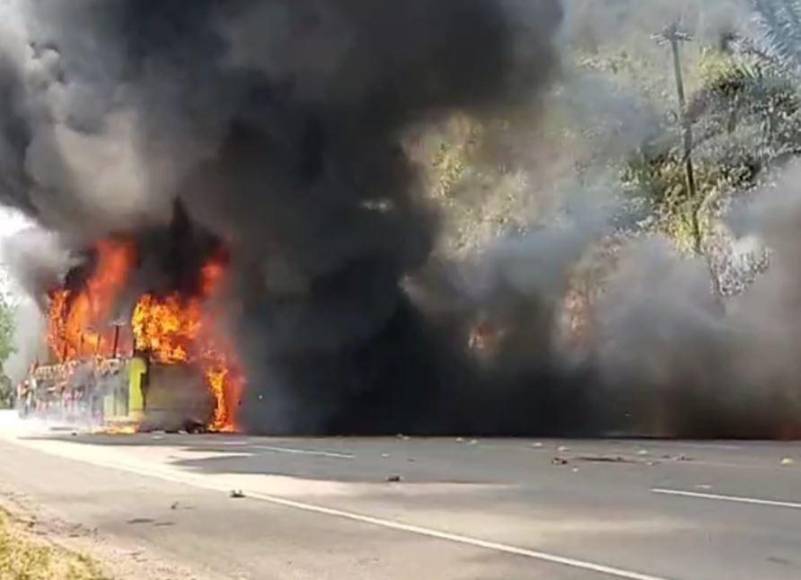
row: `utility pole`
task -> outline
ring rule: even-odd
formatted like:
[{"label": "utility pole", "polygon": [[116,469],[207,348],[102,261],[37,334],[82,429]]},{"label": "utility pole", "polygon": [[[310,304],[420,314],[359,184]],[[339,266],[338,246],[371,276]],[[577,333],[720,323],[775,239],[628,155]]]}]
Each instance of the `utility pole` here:
[{"label": "utility pole", "polygon": [[722,297],[719,278],[713,264],[711,257],[704,252],[700,218],[701,211],[705,206],[705,199],[699,199],[692,156],[694,144],[692,121],[688,113],[686,95],[681,62],[681,43],[693,41],[691,35],[681,29],[678,23],[674,22],[652,37],[661,44],[668,44],[671,48],[678,103],[678,114],[683,136],[683,161],[685,173],[685,183],[691,206],[691,222],[693,241],[693,248],[696,255],[705,256],[712,281],[715,298],[720,301]]},{"label": "utility pole", "polygon": [[678,103],[678,114],[683,136],[683,161],[685,172],[685,181],[688,195],[693,205],[691,216],[693,233],[694,249],[697,254],[702,254],[702,244],[699,214],[702,203],[696,201],[697,195],[697,190],[694,167],[692,159],[693,139],[692,122],[688,115],[686,97],[681,61],[680,43],[689,42],[693,39],[689,34],[681,30],[677,23],[673,23],[654,37],[659,43],[670,45],[672,55]]}]

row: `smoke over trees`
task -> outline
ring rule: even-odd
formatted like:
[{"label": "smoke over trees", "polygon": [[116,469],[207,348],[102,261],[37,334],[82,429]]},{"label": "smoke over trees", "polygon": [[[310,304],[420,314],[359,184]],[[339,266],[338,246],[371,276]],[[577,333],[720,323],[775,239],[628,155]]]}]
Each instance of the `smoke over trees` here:
[{"label": "smoke over trees", "polygon": [[[765,32],[766,16],[745,0],[662,2],[559,0],[224,1],[84,0],[68,3],[13,0],[0,6],[4,29],[0,42],[0,199],[53,233],[59,251],[32,252],[25,242],[14,247],[16,273],[38,300],[100,240],[119,233],[133,237],[143,255],[129,293],[180,291],[209,254],[223,247],[231,270],[217,307],[245,365],[248,385],[242,407],[243,427],[256,432],[596,433],[618,431],[693,435],[777,435],[801,424],[791,348],[798,325],[792,296],[801,281],[792,266],[794,199],[791,182],[775,179],[798,153],[798,82],[786,61],[791,41]],[[726,276],[739,261],[758,264],[733,278],[747,279],[720,310],[706,261],[685,253],[689,194],[682,190],[682,149],[668,52],[650,37],[676,21],[694,37],[683,58],[701,196],[712,201],[701,217],[704,251],[714,255],[714,276]]]}]

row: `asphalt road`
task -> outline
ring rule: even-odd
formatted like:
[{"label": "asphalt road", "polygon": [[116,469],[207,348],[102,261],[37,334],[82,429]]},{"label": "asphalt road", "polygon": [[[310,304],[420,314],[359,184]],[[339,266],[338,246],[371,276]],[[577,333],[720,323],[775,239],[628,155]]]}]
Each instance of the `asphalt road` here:
[{"label": "asphalt road", "polygon": [[392,438],[378,439],[280,439],[225,435],[79,435],[22,424],[7,416],[0,418],[0,482],[5,493],[20,494],[26,501],[107,541],[175,564],[174,578],[187,578],[180,565],[199,578],[488,579],[685,579],[768,580],[801,578],[801,444],[764,442],[725,442],[497,440]]}]

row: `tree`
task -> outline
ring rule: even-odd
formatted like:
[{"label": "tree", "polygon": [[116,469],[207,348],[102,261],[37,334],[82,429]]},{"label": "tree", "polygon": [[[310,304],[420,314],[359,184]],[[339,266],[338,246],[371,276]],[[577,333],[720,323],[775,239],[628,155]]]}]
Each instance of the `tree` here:
[{"label": "tree", "polygon": [[14,352],[14,346],[13,341],[15,328],[14,323],[15,318],[14,313],[14,309],[2,295],[0,295],[0,408],[7,408],[11,406],[13,402],[13,385],[10,379],[6,375],[3,367],[7,360]]},{"label": "tree", "polygon": [[753,0],[753,5],[763,30],[764,42],[767,51],[777,59],[784,67],[797,73],[801,70],[801,0]]}]

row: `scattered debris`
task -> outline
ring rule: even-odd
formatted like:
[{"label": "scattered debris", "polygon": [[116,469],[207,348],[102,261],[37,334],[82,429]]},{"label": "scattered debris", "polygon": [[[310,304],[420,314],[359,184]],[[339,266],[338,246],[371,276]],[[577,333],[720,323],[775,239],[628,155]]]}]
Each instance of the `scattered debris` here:
[{"label": "scattered debris", "polygon": [[247,497],[246,496],[242,490],[231,490],[228,497],[236,499],[243,498]]},{"label": "scattered debris", "polygon": [[464,442],[464,438],[462,437],[457,437],[456,440],[456,442],[460,443]]},{"label": "scattered debris", "polygon": [[604,463],[635,463],[635,461],[625,458],[621,456],[582,456],[582,457],[575,458],[579,461],[589,462]]},{"label": "scattered debris", "polygon": [[468,445],[474,445],[478,444],[478,440],[477,439],[473,439],[467,442]]},{"label": "scattered debris", "polygon": [[398,433],[396,437],[401,440],[406,441],[410,440],[410,437],[406,435]]},{"label": "scattered debris", "polygon": [[569,447],[565,446],[559,446],[557,449],[558,452],[566,452],[570,450]]},{"label": "scattered debris", "polygon": [[531,446],[534,448],[541,448],[543,447],[543,443],[539,442],[535,442],[534,444],[533,442]]},{"label": "scattered debris", "polygon": [[569,461],[567,459],[560,457],[554,457],[552,460],[552,464],[555,465],[568,465]]},{"label": "scattered debris", "polygon": [[649,451],[644,449],[640,449],[642,450],[638,450],[637,455],[644,456],[649,454]]},{"label": "scattered debris", "polygon": [[781,465],[788,466],[788,465],[792,465],[796,462],[791,458],[786,458],[788,457],[781,459]]},{"label": "scattered debris", "polygon": [[389,458],[390,456],[390,454],[388,453],[382,453],[381,456],[383,458]]},{"label": "scattered debris", "polygon": [[675,456],[669,455],[663,455],[662,457],[663,459],[678,462],[684,462],[693,461],[693,458],[685,455],[679,455]]},{"label": "scattered debris", "polygon": [[177,510],[179,506],[179,502],[173,502],[170,507],[171,510]]},{"label": "scattered debris", "polygon": [[399,475],[391,475],[386,478],[386,481],[392,483],[398,483],[402,481],[402,477]]}]

